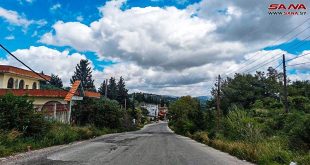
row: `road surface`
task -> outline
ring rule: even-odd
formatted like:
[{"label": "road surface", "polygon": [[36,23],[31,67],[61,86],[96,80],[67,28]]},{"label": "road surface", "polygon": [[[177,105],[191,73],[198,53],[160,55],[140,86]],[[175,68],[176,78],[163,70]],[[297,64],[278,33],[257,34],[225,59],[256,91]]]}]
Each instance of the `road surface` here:
[{"label": "road surface", "polygon": [[174,134],[167,126],[167,123],[156,123],[147,126],[139,131],[122,133],[109,135],[83,142],[64,146],[58,149],[54,149],[50,152],[33,154],[28,157],[15,160],[4,164],[14,164],[37,165],[41,164],[72,165],[104,165],[102,164],[113,165],[201,165],[232,165],[236,164],[240,165],[251,164],[234,157],[192,140],[186,137]]}]

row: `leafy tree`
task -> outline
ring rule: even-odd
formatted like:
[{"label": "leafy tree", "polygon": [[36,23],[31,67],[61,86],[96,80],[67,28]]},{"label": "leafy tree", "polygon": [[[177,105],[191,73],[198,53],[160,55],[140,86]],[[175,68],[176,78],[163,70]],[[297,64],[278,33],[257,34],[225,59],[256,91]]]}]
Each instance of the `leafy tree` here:
[{"label": "leafy tree", "polygon": [[97,101],[96,102],[93,110],[94,110],[94,125],[100,128],[104,128],[103,127],[115,129],[121,127],[121,117],[122,119],[124,114],[120,111],[118,102],[114,100],[111,100],[104,98]]},{"label": "leafy tree", "polygon": [[92,78],[92,68],[88,65],[90,64],[88,60],[86,60],[82,59],[78,65],[77,63],[76,69],[74,73],[74,74],[70,80],[71,84],[72,84],[77,80],[81,80],[81,84],[84,89],[85,90],[96,91],[95,85],[94,84],[94,80]]},{"label": "leafy tree", "polygon": [[64,87],[63,86],[62,80],[57,76],[59,75],[56,75],[52,74],[51,76],[50,83],[49,84],[56,87],[60,88]]},{"label": "leafy tree", "polygon": [[182,97],[176,101],[170,104],[169,109],[169,114],[170,124],[172,125],[176,132],[181,134],[192,133],[196,131],[201,130],[203,129],[201,124],[204,123],[203,113],[199,110],[199,102],[195,99],[194,99],[189,96],[185,96],[183,97]]}]

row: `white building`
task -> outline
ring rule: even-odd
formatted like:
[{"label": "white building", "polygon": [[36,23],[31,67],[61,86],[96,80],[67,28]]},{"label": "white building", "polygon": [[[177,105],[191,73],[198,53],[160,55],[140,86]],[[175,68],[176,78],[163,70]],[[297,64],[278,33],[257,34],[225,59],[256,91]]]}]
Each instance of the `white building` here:
[{"label": "white building", "polygon": [[141,108],[143,108],[147,109],[149,113],[148,116],[151,117],[157,117],[159,112],[159,110],[158,105],[152,104],[144,104],[146,105],[142,105]]}]

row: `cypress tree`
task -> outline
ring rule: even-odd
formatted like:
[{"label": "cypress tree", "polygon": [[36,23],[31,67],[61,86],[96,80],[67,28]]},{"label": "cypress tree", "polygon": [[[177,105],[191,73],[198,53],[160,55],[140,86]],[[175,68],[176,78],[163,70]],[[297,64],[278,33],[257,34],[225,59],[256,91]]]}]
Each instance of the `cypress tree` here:
[{"label": "cypress tree", "polygon": [[105,79],[100,86],[98,90],[98,91],[102,96],[106,96],[105,95],[106,84],[107,86],[106,81]]},{"label": "cypress tree", "polygon": [[124,106],[125,104],[125,98],[127,101],[127,103],[129,103],[128,100],[128,91],[125,87],[125,82],[123,78],[124,77],[120,77],[120,78],[117,84],[117,100],[120,104]]},{"label": "cypress tree", "polygon": [[51,77],[50,81],[50,85],[60,88],[64,87],[63,86],[62,80],[60,79],[58,75],[56,75],[52,74]]},{"label": "cypress tree", "polygon": [[117,85],[115,79],[116,78],[111,77],[108,84],[108,90],[107,97],[112,100],[116,100],[117,98]]},{"label": "cypress tree", "polygon": [[81,84],[84,89],[85,90],[96,91],[95,85],[94,84],[94,80],[92,78],[92,68],[88,65],[90,64],[88,60],[86,60],[82,59],[78,65],[77,63],[76,70],[74,73],[74,74],[70,80],[71,84],[72,84],[77,80],[81,80]]}]

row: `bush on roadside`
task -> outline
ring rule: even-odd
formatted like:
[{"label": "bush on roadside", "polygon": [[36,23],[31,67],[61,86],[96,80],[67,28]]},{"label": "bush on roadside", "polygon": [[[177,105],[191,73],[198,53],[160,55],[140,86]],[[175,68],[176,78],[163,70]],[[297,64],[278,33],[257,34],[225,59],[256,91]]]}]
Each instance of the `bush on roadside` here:
[{"label": "bush on roadside", "polygon": [[21,133],[14,129],[10,131],[6,134],[2,132],[0,135],[0,157],[6,156],[18,152],[22,152],[27,151],[27,147],[29,146],[33,149],[37,149],[50,146],[57,145],[65,144],[79,140],[82,140],[91,138],[105,134],[112,133],[116,132],[116,130],[109,129],[103,128],[104,129],[99,129],[93,126],[75,127],[69,126],[71,125],[61,123],[53,122],[51,125],[50,129],[44,136],[40,137],[27,137],[21,136]]},{"label": "bush on roadside", "polygon": [[4,131],[9,131],[14,129],[20,132],[25,136],[41,136],[45,134],[47,132],[48,128],[48,123],[44,120],[43,115],[42,115],[34,110],[33,106],[33,102],[28,100],[27,96],[20,97],[12,95],[13,94],[7,94],[5,95],[0,97],[0,128]]},{"label": "bush on roadside", "polygon": [[246,111],[238,109],[237,107],[233,107],[232,110],[230,110],[228,115],[225,120],[224,134],[228,136],[226,137],[232,140],[244,140],[254,142],[260,140],[261,136],[261,128],[260,128],[258,123],[256,122],[254,118],[250,117]]},{"label": "bush on roadside", "polygon": [[210,140],[208,136],[208,133],[206,132],[201,132],[203,131],[199,132],[195,132],[192,136],[193,139],[202,143],[207,144],[211,141]]}]

